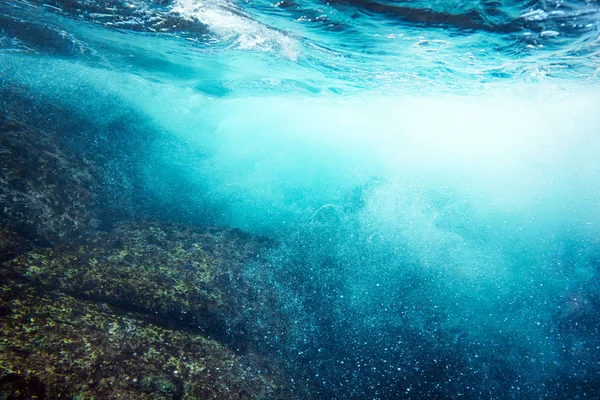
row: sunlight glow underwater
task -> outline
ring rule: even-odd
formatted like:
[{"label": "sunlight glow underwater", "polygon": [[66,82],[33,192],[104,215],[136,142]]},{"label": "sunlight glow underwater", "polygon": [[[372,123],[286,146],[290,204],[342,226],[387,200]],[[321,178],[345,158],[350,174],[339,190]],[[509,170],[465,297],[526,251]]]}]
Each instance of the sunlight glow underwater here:
[{"label": "sunlight glow underwater", "polygon": [[[210,222],[276,238],[280,246],[270,254],[270,284],[293,334],[282,344],[277,333],[264,339],[269,350],[287,360],[292,371],[321,388],[314,398],[394,398],[428,396],[453,398],[463,394],[476,398],[541,398],[552,392],[556,399],[581,385],[592,394],[598,378],[600,350],[598,335],[600,242],[600,141],[598,137],[600,93],[594,85],[510,82],[499,81],[474,94],[434,93],[395,95],[375,89],[345,96],[286,93],[226,95],[189,87],[186,82],[163,76],[148,78],[125,71],[90,68],[83,63],[28,59],[2,54],[2,73],[10,81],[82,114],[95,115],[98,124],[108,126],[128,112],[120,109],[121,103],[145,117],[147,126],[173,140],[157,141],[143,158],[144,187],[161,202],[191,209],[209,208]],[[297,61],[287,36],[269,30],[270,40],[286,49],[286,60]],[[185,182],[185,194],[167,182],[177,179]],[[193,18],[217,18],[208,10]],[[244,37],[244,45],[251,46],[253,37]],[[262,61],[247,68],[263,68]],[[223,27],[222,36],[232,34]]]},{"label": "sunlight glow underwater", "polygon": [[[446,365],[491,381],[477,395],[518,396],[521,390],[532,396],[542,396],[544,385],[562,373],[594,374],[595,341],[575,339],[581,332],[596,329],[580,317],[594,312],[597,294],[600,175],[597,155],[600,150],[596,132],[600,122],[597,91],[561,92],[552,87],[519,87],[525,94],[500,92],[485,96],[391,97],[373,95],[346,99],[275,97],[205,100],[198,95],[177,96],[172,108],[155,113],[155,105],[139,104],[163,126],[205,154],[194,167],[199,176],[211,176],[203,195],[229,203],[221,216],[222,223],[278,238],[284,245],[273,258],[274,285],[288,304],[290,321],[301,321],[296,337],[298,354],[314,354],[310,364],[324,380],[326,398],[350,385],[352,395],[361,398],[374,391],[387,398],[402,378],[384,378],[374,371],[365,374],[364,365],[395,368],[409,382],[434,381],[445,374],[438,371],[423,379],[416,364],[431,365],[431,359],[422,360],[429,345],[432,358],[446,357],[451,345],[468,366]],[[347,350],[327,350],[343,372],[336,378],[331,364],[320,362],[322,341],[336,343]],[[504,379],[521,385],[490,389]],[[565,327],[578,319],[579,334]],[[302,282],[320,280],[320,290]],[[299,278],[289,281],[279,275],[297,274]],[[358,385],[346,382],[352,370]],[[329,336],[317,333],[329,329],[336,331]],[[363,367],[345,370],[349,362]],[[303,260],[299,267],[289,263],[294,259]],[[329,314],[340,315],[333,323]],[[202,126],[201,132],[187,127]]]}]

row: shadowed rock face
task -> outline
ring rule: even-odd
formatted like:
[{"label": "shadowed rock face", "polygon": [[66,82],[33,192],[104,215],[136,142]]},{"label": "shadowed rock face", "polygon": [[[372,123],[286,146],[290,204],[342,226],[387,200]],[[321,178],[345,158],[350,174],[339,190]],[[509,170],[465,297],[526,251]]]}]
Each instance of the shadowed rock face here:
[{"label": "shadowed rock face", "polygon": [[33,248],[34,247],[33,242],[22,236],[17,233],[5,228],[0,228],[0,261],[8,260]]},{"label": "shadowed rock face", "polygon": [[[140,220],[167,221],[193,225],[212,225],[218,223],[218,216],[227,205],[215,202],[206,196],[204,182],[189,179],[187,165],[178,166],[164,160],[165,154],[185,154],[200,162],[203,156],[177,137],[168,133],[155,124],[142,112],[120,98],[103,92],[96,93],[98,88],[83,81],[67,92],[56,88],[40,90],[7,79],[6,84],[0,84],[0,98],[2,102],[2,112],[29,132],[43,132],[42,136],[58,146],[73,167],[83,168],[94,177],[93,201],[89,210],[98,220],[100,230],[108,230],[124,220]],[[95,93],[94,101],[90,102],[89,93]],[[27,148],[17,141],[16,148]],[[29,144],[28,147],[39,147],[39,144]]]},{"label": "shadowed rock face", "polygon": [[238,320],[239,311],[235,305],[237,293],[233,293],[232,279],[238,292],[243,285],[241,273],[245,263],[260,261],[262,251],[272,243],[268,239],[252,236],[235,229],[219,228],[192,228],[166,224],[147,223],[121,224],[112,232],[95,236],[85,244],[34,251],[6,263],[2,275],[25,279],[46,289],[57,289],[81,298],[108,303],[126,310],[143,312],[159,324],[209,333],[223,339],[228,328],[233,328],[229,322]]},{"label": "shadowed rock face", "polygon": [[[243,269],[248,263],[263,264],[261,253],[273,244],[269,240],[226,228],[193,228],[157,223],[120,224],[114,231],[94,236],[85,244],[35,250],[4,263],[0,275],[2,283],[0,290],[0,371],[0,392],[16,398],[55,398],[59,397],[147,399],[228,399],[295,398],[287,383],[276,360],[257,355],[257,346],[238,346],[236,342],[251,330],[245,329],[251,316],[242,312],[239,302],[259,307],[267,301],[260,289],[244,283]],[[246,344],[259,335],[253,332],[253,338],[243,338]]]},{"label": "shadowed rock face", "polygon": [[[257,277],[268,266],[262,254],[275,244],[270,240],[227,228],[195,228],[163,223],[118,223],[111,232],[98,233],[96,215],[98,198],[105,192],[103,163],[91,163],[59,143],[56,133],[49,134],[5,116],[0,116],[0,261],[5,261],[0,268],[0,399],[106,398],[135,399],[230,399],[303,398],[293,392],[276,359],[268,356],[259,343],[275,325],[279,333],[286,331],[276,314],[265,310],[273,295]],[[263,325],[253,322],[253,312],[261,314]],[[247,267],[252,267],[253,279],[248,280]]]},{"label": "shadowed rock face", "polygon": [[62,151],[52,139],[37,131],[13,120],[0,117],[0,229],[2,240],[0,240],[1,257],[4,260],[34,245],[49,246],[74,240],[92,231],[95,226],[95,220],[90,210],[94,195],[95,181],[86,163]]},{"label": "shadowed rock face", "polygon": [[290,398],[289,391],[285,391],[282,376],[274,371],[260,357],[250,353],[240,356],[213,340],[187,332],[169,330],[146,322],[143,315],[123,311],[105,304],[82,301],[69,295],[41,291],[29,284],[6,281],[0,287],[0,398],[27,399],[81,398],[124,399],[229,399]]}]

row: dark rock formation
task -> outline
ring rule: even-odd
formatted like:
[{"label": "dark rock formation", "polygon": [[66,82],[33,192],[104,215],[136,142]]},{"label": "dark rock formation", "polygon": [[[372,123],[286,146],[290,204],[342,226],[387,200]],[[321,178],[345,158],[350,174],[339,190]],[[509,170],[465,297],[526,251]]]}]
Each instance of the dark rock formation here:
[{"label": "dark rock formation", "polygon": [[[81,79],[72,87],[67,91],[52,84],[52,76],[42,76],[26,85],[9,78],[20,73],[19,67],[9,66],[5,76],[0,76],[0,95],[2,111],[6,117],[19,122],[30,131],[42,132],[67,155],[90,161],[85,165],[95,179],[94,199],[89,211],[95,214],[100,221],[100,228],[106,230],[125,220],[143,220],[166,221],[194,225],[211,225],[219,223],[219,217],[227,206],[207,197],[203,179],[192,167],[206,156],[177,137],[164,131],[152,119],[123,99],[105,91],[99,91],[97,87]],[[172,154],[182,155],[186,162],[180,163],[173,160]],[[72,161],[73,166],[80,167],[79,162]]]},{"label": "dark rock formation", "polygon": [[0,228],[0,261],[8,260],[33,248],[34,246],[32,242],[26,238],[22,236],[17,233],[5,228]]},{"label": "dark rock formation", "polygon": [[[126,218],[152,217],[161,204],[141,189],[141,167],[123,168],[131,161],[124,155],[128,150],[100,153],[86,141],[107,141],[119,148],[115,135],[134,146],[123,127],[102,130],[107,135],[85,135],[77,140],[76,122],[66,130],[56,126],[46,133],[46,127],[17,121],[10,112],[0,118],[0,261],[5,261],[0,268],[0,399],[109,398],[132,399],[270,399],[302,398],[290,385],[277,358],[269,353],[268,337],[286,334],[287,325],[273,310],[274,294],[267,286],[268,265],[262,255],[274,242],[229,228],[197,228],[161,223],[119,223]],[[117,227],[106,233],[99,233],[97,215],[102,214],[102,228]],[[58,123],[69,116],[59,114],[52,120]],[[32,109],[27,101],[23,109]],[[62,136],[58,131],[71,132]]]},{"label": "dark rock formation", "polygon": [[[228,330],[234,327],[229,322],[241,320],[235,302],[243,285],[242,268],[246,263],[258,261],[262,250],[270,244],[269,240],[249,235],[237,230],[222,228],[192,228],[166,224],[146,223],[122,224],[112,232],[98,235],[90,239],[86,244],[41,250],[28,253],[5,264],[1,275],[24,278],[47,289],[57,289],[81,298],[108,303],[124,309],[142,312],[162,325],[202,331],[224,340]],[[235,280],[235,294],[231,281]]]},{"label": "dark rock formation", "polygon": [[74,240],[92,231],[95,225],[95,220],[90,210],[95,182],[85,162],[62,151],[54,140],[35,130],[13,120],[0,117],[0,253],[1,261],[33,246],[49,246]]},{"label": "dark rock formation", "polygon": [[105,304],[85,301],[64,294],[41,291],[27,283],[5,281],[0,287],[0,398],[19,399],[53,399],[60,398],[83,399],[231,399],[290,398],[289,391],[284,391],[282,376],[266,366],[264,360],[253,354],[237,355],[217,342],[192,333],[170,330],[145,322],[143,315],[124,311]]},{"label": "dark rock formation", "polygon": [[120,225],[114,231],[94,236],[86,243],[34,250],[5,263],[0,271],[0,372],[0,398],[51,398],[198,399],[231,399],[292,398],[293,394],[276,359],[258,355],[259,347],[250,345],[260,336],[253,325],[251,309],[261,309],[261,315],[269,315],[263,309],[269,300],[266,288],[253,286],[244,277],[246,265],[265,265],[260,254],[273,243],[269,240],[226,228],[193,228],[167,224],[138,223]]}]

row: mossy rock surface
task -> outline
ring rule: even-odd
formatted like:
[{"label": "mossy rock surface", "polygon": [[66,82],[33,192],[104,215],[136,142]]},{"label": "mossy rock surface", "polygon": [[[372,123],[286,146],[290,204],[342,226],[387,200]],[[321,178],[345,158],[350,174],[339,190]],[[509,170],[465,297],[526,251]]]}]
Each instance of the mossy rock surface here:
[{"label": "mossy rock surface", "polygon": [[[43,246],[52,246],[75,240],[93,231],[98,223],[91,212],[96,184],[89,165],[82,159],[74,156],[62,150],[54,139],[42,132],[30,128],[14,120],[0,116],[0,231],[14,232],[27,241]],[[8,241],[0,255],[5,260],[20,250],[19,246],[10,246]]]},{"label": "mossy rock surface", "polygon": [[107,304],[84,301],[65,294],[46,291],[22,281],[3,280],[0,286],[0,398],[15,399],[240,399],[292,398],[289,389],[282,383],[287,381],[253,352],[240,356],[215,341],[187,331],[170,330],[147,322],[143,315],[118,309]]},{"label": "mossy rock surface", "polygon": [[[84,299],[102,302],[127,310],[144,313],[150,318],[164,326],[190,329],[217,336],[226,334],[228,321],[241,321],[239,314],[241,310],[236,304],[244,287],[241,272],[246,263],[260,262],[262,252],[272,244],[268,239],[253,236],[236,229],[220,228],[191,228],[168,224],[146,223],[122,224],[111,232],[93,237],[86,244],[31,251],[5,263],[0,276],[23,279],[48,290],[56,290]],[[249,295],[241,300],[252,302]],[[245,287],[249,294],[253,290]]]}]

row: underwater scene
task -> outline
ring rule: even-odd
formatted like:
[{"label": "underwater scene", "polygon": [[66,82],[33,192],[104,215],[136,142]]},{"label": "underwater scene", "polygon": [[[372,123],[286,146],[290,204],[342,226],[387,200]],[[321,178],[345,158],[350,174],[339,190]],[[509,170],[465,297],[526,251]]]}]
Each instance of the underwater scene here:
[{"label": "underwater scene", "polygon": [[600,399],[600,0],[0,0],[0,399],[342,399]]}]

